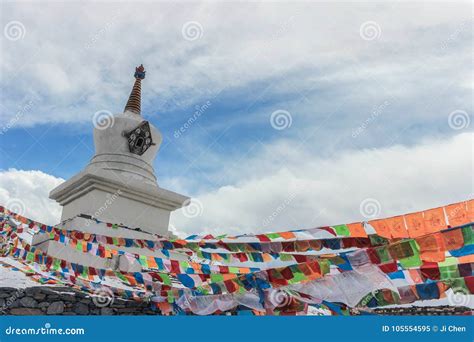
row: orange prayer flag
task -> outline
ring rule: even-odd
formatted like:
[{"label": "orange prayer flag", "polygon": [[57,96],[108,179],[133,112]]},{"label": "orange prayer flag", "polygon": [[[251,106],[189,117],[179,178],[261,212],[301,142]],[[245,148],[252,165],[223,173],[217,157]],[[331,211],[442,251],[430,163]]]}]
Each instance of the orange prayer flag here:
[{"label": "orange prayer flag", "polygon": [[466,202],[460,202],[462,203],[457,203],[449,205],[445,207],[445,211],[450,225],[452,227],[460,226],[466,224],[470,222],[468,218],[468,213],[466,209]]},{"label": "orange prayer flag", "polygon": [[228,274],[222,274],[223,280],[224,281],[235,279],[237,276],[234,274],[226,273]]},{"label": "orange prayer flag", "polygon": [[432,262],[441,262],[445,260],[445,252],[446,248],[441,233],[434,233],[436,234],[431,234],[419,237],[415,239],[420,248],[420,256],[423,261]]},{"label": "orange prayer flag", "polygon": [[158,266],[154,257],[152,256],[148,256],[147,259],[148,267],[151,268],[157,269],[158,267]]},{"label": "orange prayer flag", "polygon": [[402,215],[386,219],[388,222],[388,226],[389,226],[392,238],[404,238],[409,236],[405,227],[405,223]]},{"label": "orange prayer flag", "polygon": [[446,250],[453,250],[458,249],[464,246],[464,239],[462,231],[462,229],[458,228],[460,229],[453,229],[442,232],[443,239],[446,247]]},{"label": "orange prayer flag", "polygon": [[474,222],[474,199],[473,199],[466,201],[468,217],[469,222]]},{"label": "orange prayer flag", "polygon": [[425,225],[423,214],[422,212],[415,212],[417,213],[413,213],[405,215],[404,215],[408,233],[410,237],[414,238],[426,234],[426,230]]},{"label": "orange prayer flag", "polygon": [[437,232],[441,230],[446,229],[447,225],[446,223],[444,211],[442,207],[438,208],[436,208],[424,211],[423,213],[424,215],[425,225],[427,233]]},{"label": "orange prayer flag", "polygon": [[375,220],[367,222],[375,229],[375,230],[377,234],[381,236],[386,238],[390,238],[391,236],[390,229],[388,223],[385,219],[378,219],[380,220]]},{"label": "orange prayer flag", "polygon": [[286,240],[292,239],[296,237],[295,236],[294,233],[290,232],[282,232],[278,234],[280,235],[280,236]]},{"label": "orange prayer flag", "polygon": [[469,255],[463,256],[458,257],[458,262],[459,264],[468,263],[474,263],[474,254]]},{"label": "orange prayer flag", "polygon": [[355,222],[357,223],[353,223],[347,224],[347,226],[350,232],[350,236],[353,237],[367,237],[367,234],[364,228],[363,223],[359,222]]}]

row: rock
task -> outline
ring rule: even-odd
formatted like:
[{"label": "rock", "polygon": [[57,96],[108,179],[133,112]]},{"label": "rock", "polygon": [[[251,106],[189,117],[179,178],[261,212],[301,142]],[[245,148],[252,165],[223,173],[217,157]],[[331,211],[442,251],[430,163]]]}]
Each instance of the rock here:
[{"label": "rock", "polygon": [[100,314],[103,315],[114,315],[114,310],[112,308],[108,307],[103,307],[102,309],[101,307]]},{"label": "rock", "polygon": [[30,297],[27,296],[20,299],[20,305],[24,307],[31,308],[37,308],[38,306],[38,302],[34,299],[31,297]]},{"label": "rock", "polygon": [[39,293],[35,293],[33,296],[33,298],[40,301],[45,299],[46,298],[46,294],[41,292],[37,292]]},{"label": "rock", "polygon": [[75,295],[67,293],[65,293],[60,295],[61,300],[66,301],[70,301],[68,302],[75,301],[76,301],[76,299]]},{"label": "rock", "polygon": [[46,311],[50,304],[51,303],[46,302],[43,302],[39,303],[38,307],[43,311]]},{"label": "rock", "polygon": [[78,314],[79,315],[88,315],[89,311],[89,309],[87,305],[79,302],[74,309],[74,312]]},{"label": "rock", "polygon": [[9,291],[1,290],[0,291],[0,298],[7,298],[11,297],[13,293]]},{"label": "rock", "polygon": [[56,315],[60,314],[64,312],[64,302],[60,301],[58,301],[50,304],[47,310],[47,314],[50,315]]},{"label": "rock", "polygon": [[27,296],[33,296],[33,295],[42,291],[40,287],[29,287],[31,288],[26,288],[25,291],[24,291]]},{"label": "rock", "polygon": [[10,310],[10,315],[41,315],[43,314],[40,309],[24,308],[14,308]]},{"label": "rock", "polygon": [[15,308],[20,307],[20,304],[19,299],[14,299],[14,297],[13,297],[6,299],[6,306],[10,308]]}]

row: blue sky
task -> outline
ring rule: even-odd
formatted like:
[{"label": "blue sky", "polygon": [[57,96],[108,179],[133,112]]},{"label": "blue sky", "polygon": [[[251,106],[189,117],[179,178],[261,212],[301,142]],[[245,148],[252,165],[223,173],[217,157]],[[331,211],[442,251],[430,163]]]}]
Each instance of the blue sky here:
[{"label": "blue sky", "polygon": [[[28,3],[14,4],[5,1],[2,5],[2,43],[0,123],[3,127],[0,143],[1,160],[0,199],[23,198],[26,212],[32,206],[46,206],[43,211],[56,213],[39,217],[53,222],[58,212],[45,198],[54,181],[41,189],[41,180],[19,171],[40,171],[47,177],[67,179],[84,167],[93,154],[92,115],[103,109],[117,114],[122,111],[133,83],[133,68],[143,62],[148,72],[142,88],[142,112],[163,134],[164,140],[154,166],[161,186],[193,196],[202,204],[202,214],[191,221],[176,214],[174,223],[179,231],[230,231],[274,230],[360,219],[360,202],[375,197],[380,207],[380,215],[391,215],[403,210],[416,210],[466,198],[472,193],[472,169],[467,162],[472,157],[472,5],[467,2],[416,4],[391,1],[384,4],[300,3],[197,3],[148,2],[139,4]],[[274,111],[284,111],[291,118],[291,126],[278,130],[271,125]],[[177,139],[174,133],[192,117],[196,106],[211,104]],[[431,152],[462,149],[462,153],[438,155],[442,161],[437,170],[429,170]],[[286,202],[285,209],[269,227],[262,227],[265,218]],[[460,128],[451,122],[454,116],[462,121]],[[340,164],[353,171],[348,173],[338,169]],[[196,31],[186,32],[187,25]]]}]

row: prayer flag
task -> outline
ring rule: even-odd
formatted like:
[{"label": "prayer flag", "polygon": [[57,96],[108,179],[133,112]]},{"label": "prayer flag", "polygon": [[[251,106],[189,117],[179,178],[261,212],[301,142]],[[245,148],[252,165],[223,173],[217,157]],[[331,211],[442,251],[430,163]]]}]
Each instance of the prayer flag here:
[{"label": "prayer flag", "polygon": [[404,215],[408,233],[410,237],[414,238],[426,234],[425,222],[424,220],[423,213],[421,212],[416,212],[418,213],[413,213],[405,215]]}]

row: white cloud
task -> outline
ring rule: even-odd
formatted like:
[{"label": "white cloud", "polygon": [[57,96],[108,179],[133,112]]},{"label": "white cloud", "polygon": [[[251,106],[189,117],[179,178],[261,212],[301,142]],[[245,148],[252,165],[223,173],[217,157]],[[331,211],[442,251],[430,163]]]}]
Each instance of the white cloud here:
[{"label": "white cloud", "polygon": [[[172,229],[182,235],[198,233],[226,233],[235,234],[265,232],[342,223],[364,219],[359,210],[360,203],[367,198],[376,199],[380,204],[382,217],[430,208],[466,199],[473,196],[473,153],[474,133],[464,133],[445,141],[429,141],[413,147],[393,146],[388,148],[356,151],[345,151],[330,158],[314,158],[305,151],[278,144],[262,148],[256,156],[241,161],[239,167],[229,163],[221,171],[231,170],[233,182],[229,185],[205,192],[195,197],[202,204],[201,216],[187,218],[179,211],[172,214]],[[64,180],[38,171],[10,170],[0,172],[0,204],[24,205],[24,214],[33,219],[50,224],[58,223],[60,216],[60,207],[48,198],[49,191]],[[187,193],[184,185],[180,190]]]},{"label": "white cloud", "polygon": [[[206,3],[144,2],[137,6],[133,3],[28,3],[7,3],[3,5],[2,25],[13,19],[22,22],[26,30],[24,39],[16,41],[2,40],[1,86],[4,90],[2,121],[11,118],[20,99],[31,91],[43,99],[34,112],[27,114],[19,124],[26,125],[37,123],[87,121],[96,110],[105,109],[115,112],[121,111],[132,84],[133,67],[138,63],[144,63],[148,71],[144,92],[144,108],[162,112],[178,103],[185,105],[199,103],[223,89],[246,88],[257,82],[271,80],[277,93],[308,92],[315,84],[346,86],[362,85],[363,93],[355,95],[359,100],[363,94],[369,99],[374,89],[385,88],[395,95],[418,96],[422,103],[427,89],[448,87],[463,101],[469,96],[470,52],[468,41],[470,32],[470,4],[430,3],[426,4],[396,3],[379,4],[313,3]],[[360,25],[367,21],[376,21],[381,29],[380,39],[367,42],[359,36]],[[202,38],[190,42],[182,37],[182,25],[190,21],[198,21],[203,27]],[[469,88],[456,92],[457,86]],[[157,98],[162,106],[156,106]]]},{"label": "white cloud", "polygon": [[60,206],[48,198],[49,191],[64,181],[64,180],[44,173],[40,171],[29,171],[11,169],[4,171],[0,171],[0,205],[7,207],[7,208],[25,216],[47,224],[56,224],[60,221],[61,210]]},{"label": "white cloud", "polygon": [[373,198],[380,203],[380,217],[400,214],[425,209],[466,199],[473,196],[473,152],[474,134],[465,133],[444,141],[428,141],[412,147],[398,145],[386,148],[355,151],[347,150],[325,159],[313,157],[305,151],[277,144],[262,149],[257,157],[240,162],[241,167],[229,166],[221,172],[232,169],[233,178],[238,179],[235,184],[200,194],[197,198],[203,205],[202,216],[187,218],[178,212],[172,215],[172,223],[179,232],[189,234],[205,232],[238,234],[303,228],[331,224],[345,223],[365,219],[360,212],[360,203],[367,198]]}]

